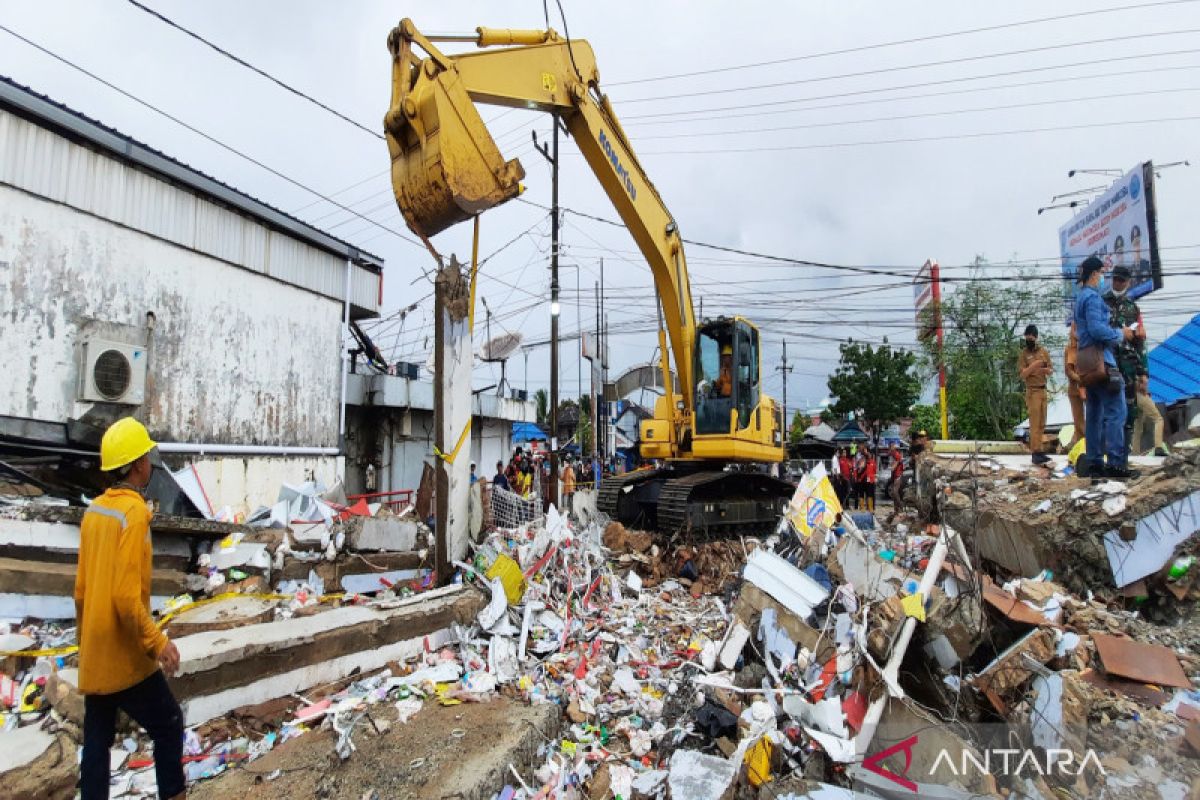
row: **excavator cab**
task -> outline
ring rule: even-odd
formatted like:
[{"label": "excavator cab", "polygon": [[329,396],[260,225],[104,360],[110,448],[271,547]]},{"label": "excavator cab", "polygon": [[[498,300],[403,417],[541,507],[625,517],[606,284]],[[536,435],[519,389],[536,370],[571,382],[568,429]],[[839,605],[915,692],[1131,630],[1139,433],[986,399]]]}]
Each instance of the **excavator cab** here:
[{"label": "excavator cab", "polygon": [[729,434],[746,427],[759,401],[760,391],[759,339],[757,330],[742,318],[721,318],[704,322],[698,327],[694,352],[696,427],[696,434]]},{"label": "excavator cab", "polygon": [[[427,238],[519,195],[525,173],[518,159],[505,161],[470,96],[452,60],[446,58],[405,19],[391,34],[388,44],[393,57],[393,88],[390,108],[385,117],[385,132],[392,163],[392,182],[398,205],[411,231]],[[415,41],[429,54],[421,59],[413,51]]]}]

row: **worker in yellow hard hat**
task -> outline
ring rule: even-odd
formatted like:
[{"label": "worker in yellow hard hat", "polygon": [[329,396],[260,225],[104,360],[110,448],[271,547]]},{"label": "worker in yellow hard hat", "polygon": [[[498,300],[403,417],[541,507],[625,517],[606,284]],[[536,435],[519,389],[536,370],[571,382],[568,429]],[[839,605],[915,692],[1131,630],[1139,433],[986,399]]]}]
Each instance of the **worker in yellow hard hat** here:
[{"label": "worker in yellow hard hat", "polygon": [[186,787],[182,765],[183,715],[165,680],[179,668],[179,650],[156,625],[150,614],[151,566],[150,510],[142,493],[152,478],[150,453],[157,446],[141,423],[128,416],[110,426],[100,442],[101,470],[113,476],[113,485],[89,505],[82,518],[78,568],[74,591],[79,647],[78,689],[84,696],[85,709],[80,787],[83,800],[109,797],[110,751],[115,735],[117,711],[122,710],[147,731],[154,743],[155,767],[159,797],[168,798],[185,797]]},{"label": "worker in yellow hard hat", "polygon": [[719,374],[714,384],[714,390],[717,397],[731,397],[733,381],[732,373],[733,351],[732,346],[727,344],[721,347],[720,356]]}]

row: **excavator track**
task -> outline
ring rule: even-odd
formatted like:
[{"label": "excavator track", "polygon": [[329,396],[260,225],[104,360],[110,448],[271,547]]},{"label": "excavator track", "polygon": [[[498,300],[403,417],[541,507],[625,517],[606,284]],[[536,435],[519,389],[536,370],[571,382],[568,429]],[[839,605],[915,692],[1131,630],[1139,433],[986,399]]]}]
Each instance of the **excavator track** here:
[{"label": "excavator track", "polygon": [[762,473],[708,470],[684,473],[668,468],[657,470],[645,470],[607,478],[603,481],[598,499],[599,510],[628,527],[651,528],[666,532],[718,536],[736,533],[769,534],[775,529],[780,515],[795,488],[790,484]]},{"label": "excavator track", "polygon": [[714,536],[736,533],[770,534],[775,528],[783,509],[794,490],[791,484],[762,473],[746,472],[702,471],[666,480],[659,494],[657,513],[658,528],[665,531]]},{"label": "excavator track", "polygon": [[655,515],[651,495],[657,493],[646,491],[654,489],[655,480],[661,477],[665,470],[639,470],[618,475],[603,477],[597,499],[598,509],[603,513],[627,526],[634,527],[653,528],[655,524]]}]

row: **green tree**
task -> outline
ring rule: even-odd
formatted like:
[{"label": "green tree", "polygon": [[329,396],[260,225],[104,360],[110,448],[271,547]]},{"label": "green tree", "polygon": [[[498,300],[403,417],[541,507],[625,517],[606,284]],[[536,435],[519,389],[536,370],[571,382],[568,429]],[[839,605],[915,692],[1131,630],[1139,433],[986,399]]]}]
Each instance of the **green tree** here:
[{"label": "green tree", "polygon": [[917,431],[924,430],[928,432],[935,438],[940,437],[941,425],[940,407],[933,405],[914,405],[909,411],[912,418],[912,430]]},{"label": "green tree", "polygon": [[[952,437],[1009,441],[1014,427],[1025,417],[1024,388],[1018,376],[1017,362],[1022,333],[1028,323],[1038,324],[1041,344],[1054,355],[1060,353],[1064,344],[1062,283],[1035,271],[1006,266],[997,269],[983,258],[977,256],[971,274],[942,300],[941,312],[944,329],[944,354],[947,376],[947,399]],[[935,336],[923,341],[922,371],[929,376],[936,375],[938,350]],[[1003,276],[1003,281],[991,280]]]},{"label": "green tree", "polygon": [[793,415],[789,428],[789,440],[792,442],[798,442],[803,438],[804,432],[809,426],[809,418],[800,410],[796,410]]},{"label": "green tree", "polygon": [[836,398],[830,409],[834,414],[843,415],[853,414],[865,425],[864,429],[878,433],[882,427],[906,415],[919,393],[920,384],[914,370],[916,355],[908,350],[892,347],[885,338],[879,348],[851,340],[840,345],[840,364],[827,382],[831,395]]},{"label": "green tree", "polygon": [[549,396],[546,389],[538,389],[535,393],[534,397],[536,405],[536,413],[537,425],[545,427],[549,422]]}]

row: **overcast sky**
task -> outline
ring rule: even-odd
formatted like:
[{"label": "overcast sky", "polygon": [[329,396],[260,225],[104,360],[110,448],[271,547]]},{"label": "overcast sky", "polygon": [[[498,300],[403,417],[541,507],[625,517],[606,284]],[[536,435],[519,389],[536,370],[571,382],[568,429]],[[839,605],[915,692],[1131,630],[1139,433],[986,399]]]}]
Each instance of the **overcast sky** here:
[{"label": "overcast sky", "polygon": [[[607,92],[645,167],[688,239],[786,258],[914,272],[931,256],[956,276],[979,254],[998,266],[1014,259],[1057,271],[1057,230],[1071,210],[1036,211],[1057,195],[1111,182],[1101,175],[1066,177],[1070,169],[1128,169],[1143,159],[1163,163],[1189,159],[1197,166],[1165,169],[1156,187],[1166,288],[1142,303],[1153,345],[1199,310],[1200,270],[1200,234],[1193,213],[1200,195],[1200,3],[919,2],[766,3],[646,2],[564,2],[571,36],[591,41]],[[286,92],[122,0],[38,4],[0,0],[0,23],[244,153],[396,230],[405,229],[390,193],[386,147],[380,140]],[[387,33],[406,14],[426,32],[466,31],[478,27],[544,27],[543,5],[533,0],[428,4],[145,0],[162,13],[373,129],[379,129],[391,90]],[[690,246],[693,298],[706,314],[741,313],[761,323],[769,392],[781,395],[780,342],[788,340],[790,408],[821,400],[842,338],[912,344],[912,288],[901,278],[780,264]],[[386,259],[385,304],[377,342],[397,358],[424,363],[432,340],[429,254],[224,150],[0,31],[0,72]],[[549,336],[549,218],[550,170],[530,145],[530,129],[549,134],[549,117],[484,108],[503,152],[524,162],[528,203],[512,202],[482,219],[482,254],[516,240],[485,266],[479,292],[495,313],[491,335],[517,330],[536,345]],[[614,370],[650,360],[655,350],[653,289],[648,270],[627,232],[568,213],[563,231],[564,333],[577,330],[576,274],[584,328],[594,327],[593,286],[604,258]],[[563,141],[562,206],[609,219],[616,215],[571,141]],[[539,346],[510,362],[509,379],[531,390],[548,385],[548,348]],[[440,251],[470,255],[469,224],[438,236]],[[575,394],[577,345],[563,345],[564,396]],[[499,370],[480,365],[475,385],[494,383]],[[395,312],[415,302],[419,307],[401,321]],[[666,76],[716,69],[721,72],[676,78]],[[551,27],[564,29],[552,2]],[[1010,26],[1055,15],[1068,18]]]}]

